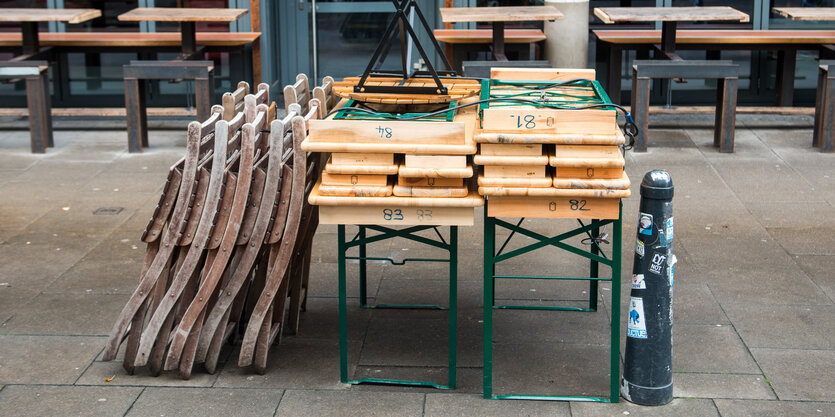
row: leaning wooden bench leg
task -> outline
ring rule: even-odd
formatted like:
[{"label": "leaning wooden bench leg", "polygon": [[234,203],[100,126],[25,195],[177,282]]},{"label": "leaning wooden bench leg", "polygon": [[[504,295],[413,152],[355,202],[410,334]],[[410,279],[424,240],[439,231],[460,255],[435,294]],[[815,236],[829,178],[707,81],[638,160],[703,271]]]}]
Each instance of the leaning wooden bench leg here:
[{"label": "leaning wooden bench leg", "polygon": [[647,137],[649,110],[650,84],[651,78],[639,77],[635,68],[633,68],[632,88],[631,99],[631,110],[638,129],[638,133],[635,138],[635,143],[633,149],[636,152],[647,152]]},{"label": "leaning wooden bench leg", "polygon": [[125,88],[126,117],[128,140],[128,148],[130,153],[138,153],[142,152],[142,145],[147,145],[147,120],[145,102],[145,89],[144,80],[126,77],[124,80]]},{"label": "leaning wooden bench leg", "polygon": [[714,146],[719,147],[719,151],[725,153],[732,153],[734,149],[735,121],[735,110],[737,99],[738,81],[738,77],[728,77],[717,79],[717,97],[715,119],[714,142]]}]

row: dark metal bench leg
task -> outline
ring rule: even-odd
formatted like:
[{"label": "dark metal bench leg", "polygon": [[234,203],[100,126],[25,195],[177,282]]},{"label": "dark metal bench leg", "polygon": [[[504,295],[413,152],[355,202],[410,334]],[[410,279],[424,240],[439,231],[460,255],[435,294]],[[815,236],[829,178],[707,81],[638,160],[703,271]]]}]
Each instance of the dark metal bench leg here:
[{"label": "dark metal bench leg", "polygon": [[793,101],[793,85],[795,76],[796,56],[796,50],[782,50],[778,51],[777,75],[776,96],[776,106],[791,106]]},{"label": "dark metal bench leg", "polygon": [[605,49],[603,51],[608,67],[606,78],[606,90],[611,101],[616,104],[621,104],[621,81],[622,59],[623,52],[621,48],[615,45],[609,44],[601,41],[598,47],[603,44]]},{"label": "dark metal bench leg", "polygon": [[128,146],[129,152],[134,153],[142,152],[141,146],[148,146],[147,129],[147,120],[145,98],[145,81],[137,78],[124,78],[125,88],[126,117],[128,140]]},{"label": "dark metal bench leg", "polygon": [[207,78],[199,78],[195,79],[195,98],[197,114],[197,120],[202,121],[207,120],[211,113],[211,107],[214,100],[214,79],[213,72],[210,71]]},{"label": "dark metal bench leg", "polygon": [[27,102],[29,114],[30,136],[30,145],[32,153],[44,153],[46,149],[52,141],[52,132],[49,102],[47,100],[49,96],[47,73],[45,70],[38,76],[26,77]]},{"label": "dark metal bench leg", "polygon": [[814,123],[812,147],[820,147],[823,135],[822,126],[823,128],[823,118],[824,112],[827,106],[826,99],[827,95],[825,92],[827,77],[827,71],[819,67],[816,93]]},{"label": "dark metal bench leg", "polygon": [[51,103],[50,82],[48,72],[46,71],[41,74],[40,78],[43,94],[45,125],[45,136],[46,140],[44,143],[47,148],[54,147],[53,125],[51,109],[52,109]]},{"label": "dark metal bench leg", "polygon": [[717,97],[715,119],[714,142],[714,146],[719,147],[719,151],[725,153],[732,153],[734,148],[735,120],[735,114],[737,98],[738,82],[738,78],[734,77],[722,78],[717,80]]},{"label": "dark metal bench leg", "polygon": [[630,108],[638,129],[638,133],[635,138],[635,143],[633,149],[636,152],[647,152],[647,139],[650,87],[651,79],[638,76],[637,72],[633,72]]},{"label": "dark metal bench leg", "polygon": [[832,136],[833,120],[835,120],[835,106],[832,104],[835,99],[835,78],[829,77],[828,73],[825,82],[825,99],[823,100],[822,115],[823,116],[821,129],[821,133],[818,138],[817,146],[820,147],[822,152],[831,152],[835,151],[835,145]]}]

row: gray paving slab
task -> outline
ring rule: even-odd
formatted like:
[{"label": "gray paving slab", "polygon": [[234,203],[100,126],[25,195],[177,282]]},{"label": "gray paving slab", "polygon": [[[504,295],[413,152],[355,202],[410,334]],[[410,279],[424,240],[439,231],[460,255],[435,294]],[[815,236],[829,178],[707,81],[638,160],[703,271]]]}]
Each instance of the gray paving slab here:
[{"label": "gray paving slab", "polygon": [[[151,376],[146,366],[136,368],[134,375],[128,375],[122,366],[121,357],[114,361],[104,362],[99,360],[93,361],[76,382],[77,385],[101,385],[105,383],[109,386],[147,386],[176,387],[211,387],[215,382],[218,375],[211,375],[200,369],[194,371],[189,380],[183,380],[173,371],[163,373],[159,376]],[[106,339],[101,337],[97,347],[101,350]],[[104,380],[109,378],[109,382]]]},{"label": "gray paving slab", "polygon": [[339,391],[317,390],[286,390],[277,410],[277,415],[309,415],[372,416],[388,416],[392,415],[405,416],[422,416],[424,407],[424,394],[392,392],[366,392],[351,389]]},{"label": "gray paving slab", "polygon": [[[674,289],[674,319],[676,324],[730,324],[730,322],[714,297],[707,285],[703,284],[691,284],[681,276],[677,274]],[[680,266],[676,264],[676,269]]]},{"label": "gray paving slab", "polygon": [[740,338],[731,326],[721,325],[677,325],[673,329],[673,370],[677,372],[743,373],[760,374],[759,369]]},{"label": "gray paving slab", "polygon": [[[376,316],[370,321],[359,362],[360,365],[409,366],[446,366],[448,355],[448,323],[446,319],[422,319],[403,320],[401,314],[397,319],[380,318]],[[480,325],[474,321],[461,320],[459,324],[458,341],[458,362],[460,366],[480,366],[482,362]],[[466,332],[462,327],[467,326]]]},{"label": "gray paving slab", "polygon": [[[734,155],[741,155],[745,158],[752,158],[773,157],[773,154],[768,146],[750,129],[738,126],[735,131],[734,140]],[[688,128],[684,130],[687,134],[702,152],[705,158],[709,160],[728,160],[734,158],[729,154],[724,154],[719,152],[717,148],[713,146],[714,130],[712,126],[708,129]]]},{"label": "gray paving slab", "polygon": [[0,384],[73,384],[101,350],[105,338],[95,337],[53,336],[25,336],[3,335],[0,339]]},{"label": "gray paving slab", "polygon": [[[339,296],[338,287],[338,266],[336,262],[311,262],[308,289],[310,297],[326,297],[335,298]],[[359,297],[359,282],[358,263],[352,262],[347,262],[346,271],[346,286],[347,296],[353,298]],[[381,264],[367,266],[366,290],[368,298],[376,296],[383,272]]]},{"label": "gray paving slab", "polygon": [[140,276],[142,264],[134,258],[115,259],[111,261],[92,260],[85,257],[65,272],[45,289],[44,293],[103,294],[123,294],[128,295],[132,294],[138,283]]},{"label": "gray paving slab", "polygon": [[725,271],[713,271],[705,272],[703,276],[708,280],[708,284],[719,303],[736,302],[783,304],[817,304],[828,303],[829,299],[813,281],[797,266],[776,266],[764,267],[747,266],[743,268],[736,268]]},{"label": "gray paving slab", "polygon": [[[821,201],[774,202],[754,201],[744,203],[746,208],[754,215],[762,226],[768,228],[769,232],[773,228],[808,228],[835,227],[835,208],[821,198]],[[821,232],[815,231],[810,234],[815,238]]]},{"label": "gray paving slab", "polygon": [[722,164],[715,164],[716,168],[722,177],[742,201],[819,201],[820,197],[813,187],[805,181],[801,175],[781,161],[760,161],[744,163],[734,160],[729,160]]},{"label": "gray paving slab", "polygon": [[609,346],[553,343],[493,343],[493,395],[512,394],[609,397]]},{"label": "gray paving slab", "polygon": [[750,348],[751,352],[775,391],[780,400],[825,401],[835,401],[835,393],[831,388],[835,382],[835,351],[828,350],[778,349],[756,348]]},{"label": "gray paving slab", "polygon": [[739,400],[721,399],[713,400],[722,416],[727,417],[737,417],[750,416],[754,415],[764,417],[776,417],[793,415],[798,416],[802,415],[807,416],[818,416],[835,415],[835,403],[828,402],[786,401]]},{"label": "gray paving slab", "polygon": [[752,374],[736,374],[724,373],[718,374],[696,373],[675,373],[673,378],[674,390],[673,395],[677,397],[696,398],[719,398],[742,399],[776,399],[775,395],[764,376]]},{"label": "gray paving slab", "polygon": [[820,227],[814,226],[812,227],[776,228],[769,228],[768,231],[785,249],[789,254],[796,255],[835,255],[835,226],[825,227]]},{"label": "gray paving slab", "polygon": [[[279,346],[274,346],[270,352],[267,369],[265,375],[257,375],[252,368],[241,368],[236,365],[238,350],[233,350],[229,358],[231,362],[224,365],[213,386],[218,387],[238,388],[242,387],[251,388],[325,389],[344,389],[347,385],[340,382],[339,359],[339,348],[338,341],[307,340],[301,338],[285,337]],[[349,375],[353,374],[359,356],[361,345],[357,342],[349,341],[348,352],[348,369]]]},{"label": "gray paving slab", "polygon": [[618,403],[614,404],[604,404],[573,402],[571,404],[571,412],[573,417],[619,417],[631,415],[644,416],[650,417],[657,416],[664,416],[711,417],[719,416],[715,406],[711,400],[707,399],[689,399],[677,398],[667,405],[656,407],[652,407],[636,405],[622,400]]},{"label": "gray paving slab", "polygon": [[806,349],[835,349],[835,315],[835,305],[778,305],[739,303],[725,303],[723,307],[745,343],[749,347]]},{"label": "gray paving slab", "polygon": [[128,299],[128,295],[66,294],[41,294],[34,298],[24,306],[19,307],[12,318],[4,323],[0,329],[0,333],[13,334],[52,335],[70,335],[107,336],[113,326],[114,318],[118,316]]},{"label": "gray paving slab", "polygon": [[[383,279],[376,294],[376,303],[415,304],[431,304],[447,307],[449,303],[450,279],[432,279],[435,277],[423,277],[416,275],[414,279],[408,281],[400,279]],[[459,308],[477,307],[482,305],[481,302],[483,287],[479,281],[458,281],[456,287],[458,295],[457,299]],[[418,270],[417,274],[422,273]]]},{"label": "gray paving slab", "polygon": [[570,404],[562,402],[532,401],[504,400],[500,401],[483,399],[480,395],[427,394],[424,413],[426,417],[486,415],[499,417],[500,416],[571,416]]},{"label": "gray paving slab", "polygon": [[281,390],[255,389],[185,388],[146,388],[126,416],[170,415],[185,416],[273,416],[283,393]]},{"label": "gray paving slab", "polygon": [[816,285],[829,296],[830,300],[835,301],[835,274],[831,273],[835,270],[835,256],[796,256],[795,259],[799,266],[803,269]]},{"label": "gray paving slab", "polygon": [[[338,314],[338,298],[309,297],[306,304],[307,308],[300,316],[299,333],[293,338],[335,341],[339,339]],[[349,310],[348,340],[361,341],[365,338],[367,323],[371,316],[371,310],[358,308],[357,302],[351,299]]]},{"label": "gray paving slab", "polygon": [[494,310],[493,323],[494,341],[499,342],[526,342],[590,344],[607,345],[609,341],[609,319],[608,312],[600,310],[595,312],[517,310]]},{"label": "gray paving slab", "polygon": [[0,331],[2,331],[3,326],[8,320],[12,316],[17,312],[18,308],[25,305],[38,295],[38,291],[30,289],[25,285],[12,285],[5,280],[0,283]]},{"label": "gray paving slab", "polygon": [[93,387],[40,385],[16,385],[7,387],[0,392],[0,407],[5,415],[41,417],[41,416],[120,416],[125,414],[140,394],[144,388],[108,387],[101,386]]}]

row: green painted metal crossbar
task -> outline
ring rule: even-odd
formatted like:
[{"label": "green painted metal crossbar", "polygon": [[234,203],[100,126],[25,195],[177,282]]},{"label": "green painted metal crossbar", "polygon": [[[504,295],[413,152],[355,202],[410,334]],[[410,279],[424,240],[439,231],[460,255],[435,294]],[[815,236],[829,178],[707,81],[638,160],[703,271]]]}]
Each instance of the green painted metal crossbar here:
[{"label": "green painted metal crossbar", "polygon": [[[619,401],[620,357],[619,351],[620,329],[620,284],[621,268],[622,204],[617,219],[603,220],[593,220],[588,224],[584,224],[580,220],[580,227],[552,237],[542,235],[521,226],[523,219],[515,224],[484,215],[484,320],[483,397],[489,399],[510,399],[615,402]],[[556,396],[513,394],[503,395],[493,394],[493,310],[498,309],[539,310],[589,312],[597,312],[598,282],[607,280],[612,283],[611,298],[612,302],[610,322],[610,376],[608,397]],[[511,305],[495,305],[495,282],[499,279],[579,280],[589,280],[589,294],[588,307]],[[514,275],[496,275],[496,264],[544,247],[554,247],[580,256],[590,261],[589,277],[536,276]],[[612,254],[608,258],[598,245],[606,237],[601,235],[600,229],[612,224]],[[536,241],[523,247],[503,253],[510,240],[517,234],[526,236]],[[563,243],[565,240],[585,233],[589,238],[590,247],[588,251]],[[496,230],[497,226],[507,229],[511,232],[500,248],[496,252]],[[610,278],[599,277],[599,264],[610,266],[612,273]]]},{"label": "green painted metal crossbar", "polygon": [[[551,108],[570,108],[587,106],[591,104],[613,104],[598,81],[582,79],[562,81],[512,81],[492,79],[482,80],[480,100],[501,99],[509,99],[497,102],[486,101],[480,104],[481,109],[493,107],[526,105],[530,103],[514,103],[511,99],[531,99],[541,101],[540,106]],[[592,91],[594,95],[578,94],[571,94],[571,92],[581,93]],[[530,90],[524,93],[519,90]]]},{"label": "green painted metal crossbar", "polygon": [[[393,229],[388,227],[373,225],[360,225],[357,234],[348,242],[345,238],[345,225],[338,225],[338,267],[340,362],[340,378],[342,383],[356,384],[367,383],[397,385],[426,386],[441,389],[456,389],[457,315],[457,275],[458,255],[457,251],[458,231],[457,226],[450,226],[448,243],[435,226],[415,226],[402,229]],[[407,308],[448,310],[448,380],[446,385],[428,381],[420,381],[374,378],[349,379],[348,374],[347,341],[347,300],[346,263],[349,259],[359,261],[360,308]],[[409,262],[449,262],[449,306],[445,308],[439,305],[425,304],[379,304],[371,306],[367,305],[367,264],[368,260],[386,261],[394,265],[403,265]],[[445,250],[449,253],[448,259],[428,258],[409,258],[399,261],[389,258],[367,256],[367,245],[395,238],[402,238]],[[416,235],[416,233],[433,228],[439,240]],[[358,247],[359,256],[347,256],[347,251],[354,247]],[[379,234],[367,236],[367,230],[379,232]]]}]

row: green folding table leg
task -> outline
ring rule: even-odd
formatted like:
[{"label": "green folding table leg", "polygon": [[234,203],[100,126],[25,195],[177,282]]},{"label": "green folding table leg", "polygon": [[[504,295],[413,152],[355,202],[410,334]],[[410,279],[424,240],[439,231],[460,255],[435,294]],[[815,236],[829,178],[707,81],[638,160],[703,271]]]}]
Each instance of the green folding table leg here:
[{"label": "green folding table leg", "polygon": [[[351,384],[371,383],[401,385],[426,386],[441,389],[456,389],[457,329],[457,276],[458,254],[457,248],[458,236],[457,226],[450,226],[450,240],[447,244],[440,235],[442,242],[434,241],[424,237],[414,236],[410,233],[423,230],[429,227],[416,227],[405,230],[398,230],[373,226],[360,226],[357,236],[348,243],[345,238],[345,225],[338,225],[338,274],[339,308],[340,368],[340,382]],[[449,252],[449,258],[445,260],[439,259],[422,259],[418,258],[408,259],[396,264],[401,264],[412,261],[449,262],[449,305],[448,309],[449,319],[448,354],[448,384],[443,385],[433,382],[374,378],[350,379],[348,375],[347,340],[347,290],[346,263],[347,259],[358,259],[360,280],[360,304],[362,308],[441,308],[441,306],[393,304],[367,306],[367,274],[366,263],[368,259],[386,260],[394,264],[395,260],[388,258],[368,258],[366,251],[367,243],[385,240],[395,237],[401,237],[444,249]],[[359,246],[359,257],[347,257],[346,253],[353,246]],[[369,238],[365,235],[368,227],[383,234]]]},{"label": "green folding table leg", "polygon": [[[483,397],[489,399],[520,399],[605,402],[619,402],[620,358],[620,294],[622,235],[622,204],[619,204],[619,214],[616,220],[593,220],[592,223],[551,238],[536,233],[520,227],[522,222],[515,225],[485,216],[484,221],[484,246],[483,283],[484,287],[483,378]],[[493,360],[493,310],[499,308],[587,311],[596,311],[599,286],[599,280],[612,281],[610,336],[610,392],[608,397],[521,395],[494,395],[492,382]],[[584,308],[553,306],[495,306],[495,282],[497,278],[518,279],[561,279],[565,280],[586,279],[590,282],[589,307]],[[510,275],[497,277],[495,270],[496,260],[503,261],[546,246],[553,246],[587,258],[590,262],[588,278],[570,277],[535,277]],[[531,238],[540,241],[529,246],[514,250],[507,254],[501,254],[508,242],[504,244],[497,255],[495,236],[497,224]],[[600,226],[612,225],[613,244],[611,257],[606,258],[601,252],[596,240],[600,233]],[[560,241],[586,232],[591,238],[589,251],[582,251],[566,245]],[[611,266],[612,279],[599,278],[599,263]]]}]

